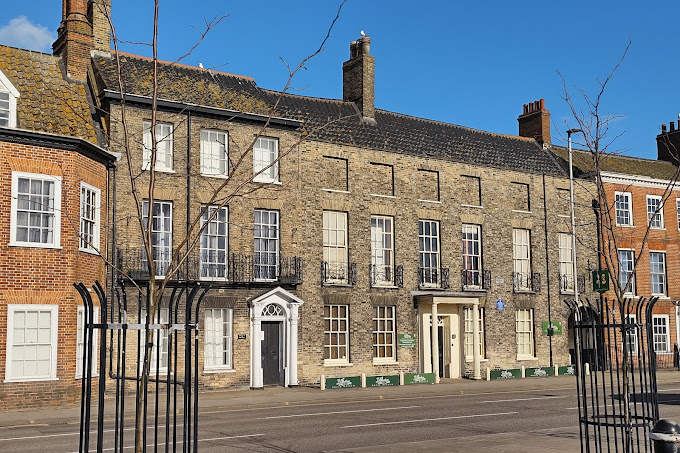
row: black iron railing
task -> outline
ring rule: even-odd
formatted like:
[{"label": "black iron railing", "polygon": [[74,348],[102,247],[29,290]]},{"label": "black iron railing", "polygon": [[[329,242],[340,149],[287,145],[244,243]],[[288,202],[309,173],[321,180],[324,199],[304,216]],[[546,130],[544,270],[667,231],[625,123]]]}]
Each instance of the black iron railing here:
[{"label": "black iron railing", "polygon": [[489,290],[491,287],[491,274],[490,270],[466,270],[464,268],[461,272],[461,284],[463,290]]},{"label": "black iron railing", "polygon": [[321,265],[321,285],[356,285],[357,281],[356,263],[330,263],[322,260]]},{"label": "black iron railing", "polygon": [[[563,294],[573,294],[574,290],[574,282],[573,275],[569,274],[560,274],[559,277],[560,292]],[[585,275],[578,275],[577,278],[578,290],[582,295],[585,291]]]},{"label": "black iron railing", "polygon": [[513,289],[515,293],[522,292],[540,292],[541,288],[541,277],[540,273],[513,273]]},{"label": "black iron railing", "polygon": [[450,281],[449,268],[418,268],[418,280],[419,288],[434,288],[447,289],[450,285]]},{"label": "black iron railing", "polygon": [[369,281],[371,287],[403,287],[403,266],[399,265],[398,266],[386,265],[372,265],[369,266]]}]

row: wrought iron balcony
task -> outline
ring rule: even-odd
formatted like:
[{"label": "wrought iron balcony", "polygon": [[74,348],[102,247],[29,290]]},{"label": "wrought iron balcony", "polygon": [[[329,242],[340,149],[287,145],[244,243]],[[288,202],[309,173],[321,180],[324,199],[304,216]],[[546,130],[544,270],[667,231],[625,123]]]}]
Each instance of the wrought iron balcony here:
[{"label": "wrought iron balcony", "polygon": [[489,290],[491,287],[491,270],[467,270],[463,269],[461,272],[461,282],[463,291],[476,290]]},{"label": "wrought iron balcony", "polygon": [[[299,257],[289,257],[264,255],[227,254],[223,252],[209,251],[202,251],[191,255],[187,261],[181,265],[178,271],[173,275],[172,280],[202,280],[234,284],[267,283],[292,284],[301,284],[303,279],[303,260]],[[129,249],[125,252],[119,251],[119,268],[134,280],[149,280],[149,268],[144,251],[140,249]],[[171,257],[169,253],[154,253],[157,278],[163,278],[169,269]]]},{"label": "wrought iron balcony", "polygon": [[403,266],[399,265],[398,266],[386,265],[372,265],[369,266],[369,281],[371,287],[403,287]]},{"label": "wrought iron balcony", "polygon": [[321,265],[321,285],[356,285],[357,281],[356,263],[330,263],[322,260]]},{"label": "wrought iron balcony", "polygon": [[[559,277],[560,293],[565,294],[574,294],[574,288],[573,275],[569,274],[560,274]],[[578,289],[580,293],[585,293],[585,275],[578,275],[577,277]]]},{"label": "wrought iron balcony", "polygon": [[419,288],[424,289],[433,288],[446,289],[450,287],[449,268],[418,268],[418,280]]},{"label": "wrought iron balcony", "polygon": [[540,273],[513,273],[513,289],[515,293],[527,292],[532,293],[540,292],[541,288],[541,278]]}]

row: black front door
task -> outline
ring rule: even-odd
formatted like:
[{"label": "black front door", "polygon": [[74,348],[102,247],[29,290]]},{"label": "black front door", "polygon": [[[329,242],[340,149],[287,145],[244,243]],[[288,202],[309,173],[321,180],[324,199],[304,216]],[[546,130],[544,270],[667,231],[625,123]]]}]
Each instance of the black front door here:
[{"label": "black front door", "polygon": [[445,373],[444,372],[444,346],[447,342],[444,341],[444,328],[440,325],[438,328],[438,350],[439,372],[439,378],[444,377]]},{"label": "black front door", "polygon": [[262,322],[263,339],[262,344],[263,385],[279,385],[281,382],[281,364],[280,342],[279,335],[281,322]]}]

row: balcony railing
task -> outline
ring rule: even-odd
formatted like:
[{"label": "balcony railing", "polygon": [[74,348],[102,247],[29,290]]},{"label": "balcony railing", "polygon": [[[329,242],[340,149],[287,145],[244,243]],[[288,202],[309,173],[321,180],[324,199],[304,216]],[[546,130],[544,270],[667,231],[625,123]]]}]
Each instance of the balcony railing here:
[{"label": "balcony railing", "polygon": [[515,293],[522,292],[540,292],[541,288],[541,278],[540,273],[513,273],[513,288]]},{"label": "balcony railing", "polygon": [[[303,279],[303,262],[301,257],[290,257],[266,255],[227,254],[222,252],[209,251],[202,251],[191,256],[170,279],[175,280],[201,280],[237,284],[267,282],[286,284],[301,284]],[[142,249],[119,251],[120,269],[133,279],[142,280],[149,280],[149,268],[145,253]],[[163,278],[169,270],[171,257],[169,254],[154,255],[156,266],[156,278]]]},{"label": "balcony railing", "polygon": [[356,285],[357,281],[356,263],[330,263],[322,260],[321,265],[321,285]]},{"label": "balcony railing", "polygon": [[463,290],[489,290],[491,287],[491,270],[467,270],[463,269],[461,272],[461,282]]},{"label": "balcony railing", "polygon": [[[574,288],[573,275],[569,274],[560,274],[559,277],[560,293],[565,294],[574,294]],[[579,293],[585,293],[585,275],[577,275],[577,281]]]},{"label": "balcony railing", "polygon": [[403,266],[399,265],[398,266],[384,265],[369,265],[369,281],[371,287],[403,287]]},{"label": "balcony railing", "polygon": [[419,288],[436,288],[445,289],[449,288],[450,284],[449,268],[418,268],[418,280]]}]

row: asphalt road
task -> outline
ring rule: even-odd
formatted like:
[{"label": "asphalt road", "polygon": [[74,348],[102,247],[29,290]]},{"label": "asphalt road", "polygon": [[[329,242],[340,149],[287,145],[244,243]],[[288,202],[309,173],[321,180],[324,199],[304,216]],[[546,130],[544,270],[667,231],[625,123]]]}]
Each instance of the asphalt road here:
[{"label": "asphalt road", "polygon": [[[495,434],[498,439],[515,437],[519,432],[526,436],[528,431],[557,430],[578,433],[576,399],[574,388],[557,387],[538,390],[480,392],[476,394],[434,394],[421,396],[336,402],[310,403],[277,407],[221,410],[213,407],[200,411],[199,448],[200,453],[215,452],[310,452],[347,450],[422,451],[407,447],[421,442],[439,446],[438,451],[479,451],[469,449],[470,442]],[[0,428],[0,452],[26,452],[65,453],[78,451],[78,425],[71,423],[52,423]],[[662,418],[680,419],[680,385],[660,384],[660,412]],[[133,438],[132,421],[128,420],[125,434],[126,451],[132,451]],[[112,438],[104,445],[104,451],[112,451]],[[578,440],[572,437],[575,452],[578,448]],[[161,441],[158,451],[165,451],[165,446]],[[108,435],[112,427],[107,423],[105,427]]]}]

